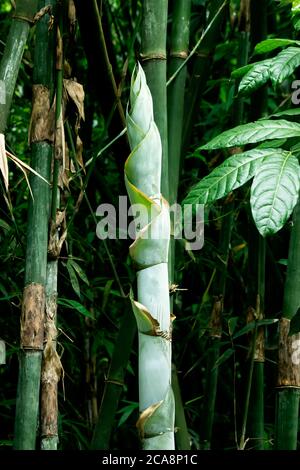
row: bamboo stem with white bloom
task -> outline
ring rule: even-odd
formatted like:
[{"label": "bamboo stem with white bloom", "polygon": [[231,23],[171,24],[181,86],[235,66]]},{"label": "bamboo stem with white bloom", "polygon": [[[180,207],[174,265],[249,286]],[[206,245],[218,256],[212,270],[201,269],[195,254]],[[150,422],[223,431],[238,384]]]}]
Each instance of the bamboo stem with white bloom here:
[{"label": "bamboo stem with white bloom", "polygon": [[152,98],[142,67],[138,64],[132,76],[130,102],[126,117],[129,142],[132,151],[125,164],[125,181],[131,204],[140,204],[144,209],[144,213],[139,216],[139,226],[136,218],[136,239],[130,247],[130,254],[137,268],[138,301],[131,299],[139,333],[139,386],[140,414],[138,425],[144,449],[161,450],[174,449],[174,400],[171,384],[171,325],[168,274],[168,254],[170,235],[170,225],[168,204],[161,194],[161,177],[162,151],[160,135],[154,120]]}]

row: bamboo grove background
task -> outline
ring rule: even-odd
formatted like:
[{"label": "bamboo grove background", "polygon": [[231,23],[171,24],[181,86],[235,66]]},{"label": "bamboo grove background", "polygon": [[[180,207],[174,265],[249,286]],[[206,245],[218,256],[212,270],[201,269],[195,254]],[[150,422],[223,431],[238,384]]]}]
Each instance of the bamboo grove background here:
[{"label": "bamboo grove background", "polygon": [[[256,0],[89,0],[0,1],[0,76],[7,88],[6,104],[0,103],[1,190],[0,209],[0,449],[136,449],[142,444],[136,424],[139,418],[138,367],[138,338],[131,297],[136,294],[136,269],[129,255],[129,240],[101,240],[96,237],[97,207],[102,203],[118,204],[118,196],[126,194],[123,169],[131,149],[125,130],[131,79],[137,59],[142,64],[153,99],[154,120],[161,135],[162,151],[161,193],[172,204],[189,198],[191,188],[229,158],[253,147],[250,142],[263,142],[256,152],[262,153],[273,147],[295,152],[294,170],[295,192],[299,191],[297,155],[299,110],[292,101],[293,85],[300,65],[298,1]],[[259,234],[251,215],[249,183],[235,191],[237,176],[226,193],[206,199],[204,248],[191,252],[184,240],[169,240],[169,279],[171,310],[174,315],[172,350],[172,387],[175,400],[175,449],[233,449],[254,450],[297,449],[300,381],[299,361],[292,363],[293,346],[299,340],[300,274],[300,247],[299,204],[296,198],[279,231],[266,237]],[[286,131],[280,121],[269,145],[264,134],[260,140],[242,141],[238,130],[213,148],[213,138],[232,128],[278,113],[290,115]],[[266,59],[245,86],[245,67]],[[264,48],[259,56],[255,45],[268,38],[286,40]],[[279,66],[281,75],[273,87],[266,79],[274,75]],[[274,67],[279,47],[288,57]]]}]

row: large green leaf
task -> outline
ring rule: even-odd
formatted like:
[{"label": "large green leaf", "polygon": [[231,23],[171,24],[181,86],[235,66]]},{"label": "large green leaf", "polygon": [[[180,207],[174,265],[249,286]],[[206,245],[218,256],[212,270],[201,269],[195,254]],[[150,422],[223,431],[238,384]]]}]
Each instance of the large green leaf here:
[{"label": "large green leaf", "polygon": [[272,64],[270,70],[270,76],[272,83],[276,86],[281,83],[287,78],[294,72],[296,68],[300,66],[300,47],[290,47],[280,52],[272,61]]},{"label": "large green leaf", "polygon": [[213,139],[207,144],[199,148],[201,149],[210,150],[228,147],[241,146],[252,143],[255,143],[270,139],[279,139],[300,136],[300,124],[283,120],[262,120],[235,127],[222,133]]},{"label": "large green leaf", "polygon": [[263,161],[253,181],[250,200],[253,217],[258,230],[262,236],[272,235],[282,228],[291,214],[298,200],[299,188],[299,176],[300,178],[299,164],[297,158],[290,153],[292,152],[283,151],[279,152],[275,151],[277,153]]},{"label": "large green leaf", "polygon": [[233,190],[241,186],[254,176],[258,169],[264,159],[273,155],[278,152],[278,150],[270,149],[254,149],[247,152],[235,155],[229,158],[223,163],[215,169],[207,176],[200,181],[197,185],[193,187],[183,202],[183,204],[194,204],[196,203],[203,204],[214,201],[226,195]]},{"label": "large green leaf", "polygon": [[300,45],[300,41],[293,40],[289,39],[273,38],[275,39],[268,39],[261,42],[256,45],[254,50],[254,54],[265,54],[270,52],[281,47],[284,47],[294,45]]},{"label": "large green leaf", "polygon": [[254,66],[261,63],[261,61],[250,64],[248,64],[239,68],[234,70],[231,74],[231,78],[234,79],[239,79],[241,78],[253,68],[253,66]]},{"label": "large green leaf", "polygon": [[249,72],[245,75],[241,81],[239,86],[239,90],[238,90],[241,95],[246,95],[251,93],[267,82],[270,76],[270,69],[272,62],[271,58],[267,60],[263,61],[256,64],[251,68]]}]

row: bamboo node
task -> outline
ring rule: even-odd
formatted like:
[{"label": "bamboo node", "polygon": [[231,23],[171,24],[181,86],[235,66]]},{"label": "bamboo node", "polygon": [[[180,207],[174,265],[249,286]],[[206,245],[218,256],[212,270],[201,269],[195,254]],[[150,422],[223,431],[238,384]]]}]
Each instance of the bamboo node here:
[{"label": "bamboo node", "polygon": [[24,21],[29,23],[33,25],[35,23],[34,18],[32,18],[22,15],[15,14],[14,16],[13,14],[13,19]]},{"label": "bamboo node", "polygon": [[111,379],[107,378],[106,380],[105,378],[105,383],[109,383],[114,384],[123,388],[125,384],[124,383],[124,382],[113,379]]},{"label": "bamboo node", "polygon": [[140,56],[140,60],[143,62],[150,60],[167,60],[167,57],[165,53],[154,53],[142,54],[141,52]]},{"label": "bamboo node", "polygon": [[278,375],[277,387],[287,387],[300,388],[300,371],[299,350],[298,345],[300,341],[300,333],[290,336],[289,337],[290,323],[290,319],[285,318],[281,318],[279,322],[279,342]]},{"label": "bamboo node", "polygon": [[171,51],[170,53],[170,57],[173,58],[174,58],[185,59],[183,60],[187,59],[188,55],[188,52],[186,51],[179,51],[175,52]]},{"label": "bamboo node", "polygon": [[212,58],[213,56],[213,55],[211,51],[207,51],[201,50],[203,51],[199,51],[195,53],[195,55],[201,58],[206,58],[204,59]]}]

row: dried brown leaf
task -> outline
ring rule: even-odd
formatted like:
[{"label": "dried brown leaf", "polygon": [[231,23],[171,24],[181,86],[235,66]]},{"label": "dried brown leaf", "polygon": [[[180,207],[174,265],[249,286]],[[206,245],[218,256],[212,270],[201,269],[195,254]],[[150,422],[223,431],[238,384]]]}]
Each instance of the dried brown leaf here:
[{"label": "dried brown leaf", "polygon": [[84,108],[84,90],[82,85],[76,81],[71,79],[64,79],[64,86],[68,96],[75,105],[78,111],[79,117],[79,118],[83,120],[85,119]]}]

